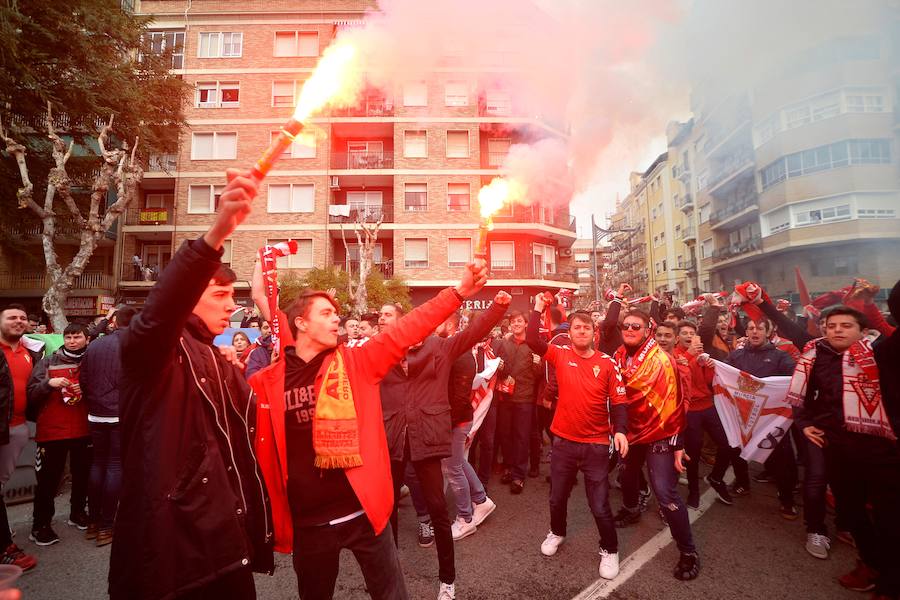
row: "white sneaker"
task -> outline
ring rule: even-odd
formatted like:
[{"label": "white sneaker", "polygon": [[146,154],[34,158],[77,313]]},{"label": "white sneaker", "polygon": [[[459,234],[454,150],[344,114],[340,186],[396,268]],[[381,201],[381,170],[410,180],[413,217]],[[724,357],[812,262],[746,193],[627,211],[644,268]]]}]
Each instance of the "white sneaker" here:
[{"label": "white sneaker", "polygon": [[814,533],[808,533],[806,545],[805,547],[808,553],[817,558],[822,559],[827,559],[829,554],[830,546],[830,539],[825,535]]},{"label": "white sneaker", "polygon": [[602,549],[600,551],[600,556],[599,573],[600,577],[609,580],[613,579],[619,574],[619,558],[618,553],[610,553]]},{"label": "white sneaker", "polygon": [[473,504],[473,522],[475,526],[479,525],[496,509],[496,505],[488,496],[482,504]]},{"label": "white sneaker", "polygon": [[448,584],[441,582],[438,596],[438,600],[455,600],[455,584]]},{"label": "white sneaker", "polygon": [[459,540],[468,536],[476,532],[477,527],[474,522],[474,517],[472,521],[466,522],[463,517],[457,517],[451,526],[451,531],[453,540]]},{"label": "white sneaker", "polygon": [[558,548],[565,538],[565,536],[559,536],[550,531],[541,545],[541,551],[544,556],[553,556],[557,552]]},{"label": "white sneaker", "polygon": [[399,494],[400,498],[407,497],[410,493],[409,487],[405,484],[403,484],[399,490]]}]

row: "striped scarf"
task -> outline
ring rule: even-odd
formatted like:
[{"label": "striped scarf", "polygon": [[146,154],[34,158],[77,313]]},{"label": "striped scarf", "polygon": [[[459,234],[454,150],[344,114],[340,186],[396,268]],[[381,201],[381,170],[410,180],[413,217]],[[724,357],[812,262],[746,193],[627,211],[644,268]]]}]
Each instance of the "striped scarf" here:
[{"label": "striped scarf", "polygon": [[[882,400],[879,379],[879,373],[871,346],[872,338],[864,337],[842,353],[842,389],[844,425],[847,430],[881,437],[891,440],[897,439],[893,431]],[[795,406],[802,406],[805,402],[808,383],[817,355],[818,343],[824,339],[820,338],[808,343],[798,360],[790,385],[786,401]]]}]

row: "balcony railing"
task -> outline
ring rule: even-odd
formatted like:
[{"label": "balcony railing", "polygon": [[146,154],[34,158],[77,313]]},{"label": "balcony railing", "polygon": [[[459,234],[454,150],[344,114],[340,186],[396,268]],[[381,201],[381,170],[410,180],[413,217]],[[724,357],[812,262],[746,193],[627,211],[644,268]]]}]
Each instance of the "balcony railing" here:
[{"label": "balcony railing", "polygon": [[364,206],[350,205],[344,211],[348,214],[334,214],[333,209],[336,207],[346,207],[349,205],[331,205],[329,212],[329,223],[339,223],[350,224],[359,222],[374,223],[380,219],[384,223],[394,223],[394,209],[393,205],[368,205]]},{"label": "balcony railing", "polygon": [[[51,278],[45,271],[31,271],[18,273],[8,273],[0,276],[0,286],[4,289],[21,289],[46,291],[51,286]],[[111,290],[115,289],[114,276],[100,272],[85,272],[73,280],[72,290],[97,289]]]},{"label": "balcony railing", "polygon": [[681,231],[680,240],[685,241],[692,239],[696,239],[696,229],[692,226],[688,226]]},{"label": "balcony railing", "polygon": [[394,106],[392,100],[382,99],[369,99],[354,107],[336,108],[331,110],[331,116],[336,117],[370,117],[393,116],[394,112]]},{"label": "balcony railing", "polygon": [[130,282],[156,282],[162,269],[165,269],[165,264],[161,269],[156,265],[149,265],[144,267],[138,268],[130,260],[122,264],[121,273],[121,281]]},{"label": "balcony railing", "polygon": [[736,173],[746,168],[746,166],[754,161],[754,156],[752,150],[745,148],[723,161],[710,180],[707,186],[711,189],[714,188],[724,181],[728,179]]},{"label": "balcony railing", "polygon": [[486,167],[495,167],[499,168],[503,165],[509,152],[488,152],[483,155],[487,157],[487,162]]},{"label": "balcony railing", "polygon": [[714,262],[725,260],[745,253],[760,250],[762,245],[760,235],[755,237],[742,241],[737,244],[714,250],[712,257]]},{"label": "balcony railing", "polygon": [[147,172],[165,172],[170,173],[177,170],[177,154],[152,154],[149,156]]},{"label": "balcony railing", "polygon": [[174,215],[172,209],[167,207],[152,208],[127,208],[125,225],[165,225],[172,224]]},{"label": "balcony railing", "polygon": [[695,259],[690,259],[679,264],[678,268],[686,271],[689,273],[697,271],[697,264]]},{"label": "balcony railing", "polygon": [[735,202],[729,202],[728,206],[712,213],[709,219],[710,225],[714,225],[727,219],[745,210],[750,207],[758,205],[758,197],[754,194]]},{"label": "balcony railing", "polygon": [[688,193],[679,199],[678,206],[683,212],[688,212],[694,208],[694,200],[692,194]]},{"label": "balcony railing", "polygon": [[394,154],[392,151],[366,153],[368,152],[332,153],[331,162],[331,168],[336,169],[392,169],[394,166]]},{"label": "balcony railing", "polygon": [[[393,267],[393,260],[388,259],[381,262],[372,263],[372,272],[379,271],[385,279],[393,277],[394,268]],[[334,261],[334,267],[339,268],[353,275],[359,274],[360,260],[345,260],[343,261]]]},{"label": "balcony railing", "polygon": [[490,264],[491,276],[492,279],[538,279],[552,281],[578,282],[578,269],[561,271],[555,270],[551,271],[544,269],[536,269],[534,265],[523,263],[516,264],[514,261],[509,261],[491,260]]},{"label": "balcony railing", "polygon": [[576,229],[576,216],[545,210],[540,207],[533,206],[531,207],[517,207],[512,215],[506,214],[496,215],[493,219],[495,223],[540,223],[561,229],[565,229],[575,233]]}]

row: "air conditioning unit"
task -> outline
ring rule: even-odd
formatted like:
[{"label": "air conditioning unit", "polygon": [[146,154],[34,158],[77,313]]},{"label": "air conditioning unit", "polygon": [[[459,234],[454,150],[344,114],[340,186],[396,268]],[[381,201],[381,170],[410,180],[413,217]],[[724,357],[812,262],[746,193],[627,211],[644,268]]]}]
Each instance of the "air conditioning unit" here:
[{"label": "air conditioning unit", "polygon": [[339,180],[338,176],[332,176],[330,182],[330,188],[333,190],[338,190],[340,189],[339,184]]},{"label": "air conditioning unit", "polygon": [[558,248],[557,252],[559,257],[572,257],[573,255],[573,250],[570,248]]}]

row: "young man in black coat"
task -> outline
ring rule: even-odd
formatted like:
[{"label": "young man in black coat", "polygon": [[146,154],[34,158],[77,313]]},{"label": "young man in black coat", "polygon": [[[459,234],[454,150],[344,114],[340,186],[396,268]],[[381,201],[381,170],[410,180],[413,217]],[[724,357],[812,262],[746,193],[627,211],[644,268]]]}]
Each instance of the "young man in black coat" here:
[{"label": "young man in black coat", "polygon": [[174,598],[255,599],[253,572],[272,572],[274,567],[271,543],[272,531],[268,500],[253,451],[251,425],[251,391],[240,370],[212,345],[214,336],[227,328],[234,307],[234,274],[220,263],[224,241],[249,213],[258,183],[244,175],[229,169],[228,184],[221,196],[216,221],[201,238],[184,242],[151,291],[144,308],[123,333],[121,342],[122,388],[120,392],[123,470],[122,494],[116,518],[109,574],[109,590],[112,600]]}]

